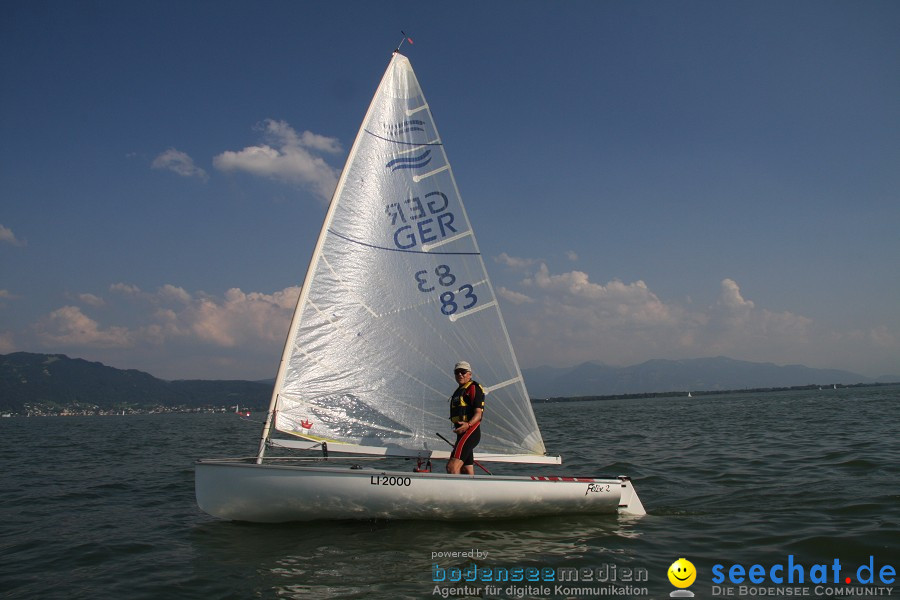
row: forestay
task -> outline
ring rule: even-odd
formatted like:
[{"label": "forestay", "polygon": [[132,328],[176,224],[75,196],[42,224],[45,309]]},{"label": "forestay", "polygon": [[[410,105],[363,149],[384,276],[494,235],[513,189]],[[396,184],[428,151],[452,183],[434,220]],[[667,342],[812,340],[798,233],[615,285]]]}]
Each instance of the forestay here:
[{"label": "forestay", "polygon": [[531,455],[538,463],[545,450],[504,322],[433,118],[408,58],[395,53],[377,90],[345,165],[314,251],[288,335],[273,394],[275,429],[312,439],[376,448],[387,455],[449,448],[434,433],[449,435],[448,398],[455,385],[451,372],[456,361],[467,360],[487,393],[482,442],[477,449],[488,454]]}]

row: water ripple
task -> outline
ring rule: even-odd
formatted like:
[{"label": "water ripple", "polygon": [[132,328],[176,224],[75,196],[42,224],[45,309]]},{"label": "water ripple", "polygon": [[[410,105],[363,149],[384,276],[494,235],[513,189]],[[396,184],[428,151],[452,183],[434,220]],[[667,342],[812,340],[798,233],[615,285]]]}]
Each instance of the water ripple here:
[{"label": "water ripple", "polygon": [[[645,567],[650,573],[649,589],[660,598],[671,590],[663,573],[676,556],[689,556],[707,582],[714,562],[771,563],[791,554],[810,565],[838,557],[857,565],[872,554],[883,563],[897,560],[900,535],[900,448],[896,433],[900,420],[900,388],[753,395],[547,404],[535,406],[548,449],[563,451],[566,462],[553,470],[562,475],[630,475],[650,514],[643,518],[576,516],[474,523],[342,522],[277,525],[250,525],[217,521],[199,512],[193,498],[193,460],[205,456],[251,455],[259,431],[231,415],[185,415],[1,420],[3,470],[0,474],[0,588],[9,599],[100,598],[431,598],[433,565],[463,568],[473,563],[483,567]],[[442,550],[487,551],[487,557],[446,559],[432,554]],[[512,467],[509,472],[531,473],[535,467]]]}]

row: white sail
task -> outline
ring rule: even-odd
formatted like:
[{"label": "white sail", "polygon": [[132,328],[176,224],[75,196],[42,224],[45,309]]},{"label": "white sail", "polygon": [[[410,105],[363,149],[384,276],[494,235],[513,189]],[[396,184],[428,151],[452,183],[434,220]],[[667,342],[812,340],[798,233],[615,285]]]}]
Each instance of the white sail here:
[{"label": "white sail", "polygon": [[276,430],[312,438],[385,449],[385,453],[449,449],[435,434],[450,435],[449,397],[456,385],[451,373],[457,360],[470,361],[474,377],[487,391],[481,453],[542,455],[546,452],[500,310],[427,102],[407,58],[395,53],[377,90],[347,160],[313,254],[285,346],[273,394]]}]

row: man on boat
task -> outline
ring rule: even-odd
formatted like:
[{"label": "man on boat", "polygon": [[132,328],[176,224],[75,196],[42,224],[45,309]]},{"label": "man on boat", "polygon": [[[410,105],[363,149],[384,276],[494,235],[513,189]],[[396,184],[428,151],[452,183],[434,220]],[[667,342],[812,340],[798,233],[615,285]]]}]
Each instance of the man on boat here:
[{"label": "man on boat", "polygon": [[474,475],[474,449],[480,441],[480,428],[484,407],[484,392],[481,385],[472,380],[471,365],[465,361],[461,361],[455,364],[454,374],[458,387],[450,398],[450,416],[457,439],[447,465],[447,472],[451,474],[459,474],[463,472],[470,475]]}]

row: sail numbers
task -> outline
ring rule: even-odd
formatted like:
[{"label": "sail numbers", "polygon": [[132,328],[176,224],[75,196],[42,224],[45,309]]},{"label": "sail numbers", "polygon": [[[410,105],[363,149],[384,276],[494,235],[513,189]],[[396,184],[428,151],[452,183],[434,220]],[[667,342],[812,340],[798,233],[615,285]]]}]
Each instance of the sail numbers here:
[{"label": "sail numbers", "polygon": [[449,203],[447,196],[443,192],[434,191],[424,195],[424,200],[418,197],[409,198],[402,202],[394,202],[385,206],[385,213],[390,219],[392,226],[401,225],[393,232],[393,239],[395,247],[402,250],[409,250],[417,246],[435,242],[457,233],[454,223],[455,217],[453,213],[447,210]]},{"label": "sail numbers", "polygon": [[[459,309],[467,310],[477,305],[478,299],[471,284],[465,283],[454,290],[447,290],[440,292],[439,299],[441,303],[441,313],[448,316],[455,314]],[[437,285],[446,288],[455,286],[457,278],[452,274],[448,265],[437,265],[432,274],[425,270],[417,271],[414,276],[419,290],[424,293],[428,293],[438,290]]]},{"label": "sail numbers", "polygon": [[411,477],[393,476],[388,476],[384,474],[374,475],[370,476],[370,485],[395,486],[411,486]]},{"label": "sail numbers", "polygon": [[[424,247],[428,244],[439,242],[458,232],[454,225],[455,215],[448,210],[449,200],[445,193],[433,190],[422,197],[413,197],[400,202],[393,202],[385,206],[385,213],[394,229],[392,237],[396,249],[415,251],[416,246]],[[436,293],[440,302],[440,312],[447,317],[472,308],[479,302],[473,285],[468,283],[457,284],[457,277],[446,264],[440,264],[432,269],[425,269],[415,272],[414,279],[418,290],[423,293]]]}]

